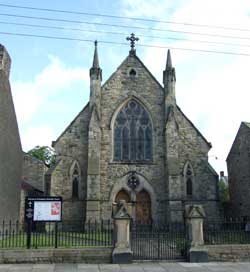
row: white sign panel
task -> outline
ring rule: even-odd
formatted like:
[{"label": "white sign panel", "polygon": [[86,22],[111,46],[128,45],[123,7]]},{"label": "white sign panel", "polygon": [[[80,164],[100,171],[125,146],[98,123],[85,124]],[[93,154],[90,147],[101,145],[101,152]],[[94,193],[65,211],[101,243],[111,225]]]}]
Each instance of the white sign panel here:
[{"label": "white sign panel", "polygon": [[60,221],[61,219],[61,201],[34,201],[34,211],[33,220],[36,221]]}]

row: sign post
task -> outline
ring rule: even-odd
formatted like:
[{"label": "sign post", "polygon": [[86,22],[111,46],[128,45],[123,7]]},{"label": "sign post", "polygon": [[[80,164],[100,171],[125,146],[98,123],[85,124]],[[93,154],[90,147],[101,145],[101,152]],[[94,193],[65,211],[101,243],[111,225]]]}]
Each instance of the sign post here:
[{"label": "sign post", "polygon": [[29,249],[31,247],[31,243],[32,223],[35,222],[55,222],[55,248],[57,248],[57,236],[58,230],[57,232],[58,225],[57,227],[57,222],[60,222],[62,219],[62,198],[60,197],[54,197],[50,196],[52,197],[26,197],[25,202],[25,219],[28,225],[27,232],[27,248]]}]

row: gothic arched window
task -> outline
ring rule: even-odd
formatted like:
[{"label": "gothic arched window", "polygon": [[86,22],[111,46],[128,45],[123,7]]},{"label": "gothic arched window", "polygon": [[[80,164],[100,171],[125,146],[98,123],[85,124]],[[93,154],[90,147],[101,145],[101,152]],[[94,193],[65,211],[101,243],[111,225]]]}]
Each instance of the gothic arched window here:
[{"label": "gothic arched window", "polygon": [[193,188],[194,174],[191,164],[189,162],[185,165],[184,170],[184,177],[186,185],[186,194],[188,197],[192,197],[193,193]]},{"label": "gothic arched window", "polygon": [[79,165],[75,162],[72,169],[71,174],[72,172],[71,176],[72,186],[72,199],[79,199],[79,190],[80,176],[80,172]]},{"label": "gothic arched window", "polygon": [[152,161],[152,126],[150,118],[148,112],[135,100],[133,99],[128,102],[123,107],[118,114],[114,126],[114,160],[117,161]]}]

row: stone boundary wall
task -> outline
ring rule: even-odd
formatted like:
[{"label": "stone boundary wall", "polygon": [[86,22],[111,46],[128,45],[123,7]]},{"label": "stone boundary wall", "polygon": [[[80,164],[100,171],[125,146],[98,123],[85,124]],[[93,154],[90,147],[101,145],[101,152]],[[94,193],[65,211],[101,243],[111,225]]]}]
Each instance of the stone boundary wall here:
[{"label": "stone boundary wall", "polygon": [[32,249],[4,250],[0,250],[0,264],[29,263],[111,263],[112,255],[112,247],[89,247],[87,248],[80,248],[74,249],[76,248],[58,249]]},{"label": "stone boundary wall", "polygon": [[227,245],[205,245],[208,250],[208,259],[211,263],[211,261],[222,262],[227,262],[227,261],[231,262],[246,261],[250,261],[250,244],[231,244]]}]

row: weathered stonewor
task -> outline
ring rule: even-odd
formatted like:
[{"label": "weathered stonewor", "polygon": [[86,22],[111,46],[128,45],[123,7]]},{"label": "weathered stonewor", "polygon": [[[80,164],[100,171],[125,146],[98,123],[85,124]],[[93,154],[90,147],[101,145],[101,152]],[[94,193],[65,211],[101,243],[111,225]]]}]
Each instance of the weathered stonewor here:
[{"label": "weathered stonewor", "polygon": [[207,245],[206,247],[208,251],[208,260],[212,262],[240,262],[244,261],[249,262],[250,260],[250,245],[248,244],[232,244],[224,245]]},{"label": "weathered stonewor", "polygon": [[207,262],[208,260],[208,255],[207,250],[204,246],[203,227],[203,221],[205,217],[205,213],[203,208],[202,205],[186,205],[185,210],[186,223],[188,230],[189,249],[188,254],[188,258],[190,262]]},{"label": "weathered stonewor", "polygon": [[113,208],[112,206],[113,212],[113,216],[115,229],[114,234],[115,243],[115,247],[112,254],[112,259],[113,263],[131,263],[132,261],[132,253],[130,245],[130,225],[132,209],[132,206],[124,200],[121,200],[117,203],[113,203]]},{"label": "weathered stonewor", "polygon": [[[175,93],[176,76],[169,51],[163,77],[163,86],[159,83],[132,49],[129,54],[106,82],[102,84],[102,69],[100,68],[96,43],[93,64],[90,71],[90,98],[88,103],[53,144],[57,154],[57,161],[55,166],[49,170],[47,182],[51,195],[59,195],[63,197],[63,220],[109,220],[111,216],[111,204],[116,201],[120,193],[127,195],[126,200],[136,202],[134,218],[139,221],[183,222],[185,204],[203,204],[207,216],[211,219],[219,216],[217,188],[218,177],[216,173],[208,163],[208,155],[211,145],[202,135],[176,104]],[[119,113],[123,114],[131,103],[142,112],[149,118],[131,118],[125,114],[125,127],[117,127]],[[137,154],[137,158],[115,157],[115,151],[119,145],[122,150],[127,148],[130,154]],[[133,189],[128,185],[129,178],[134,172],[138,182],[137,186]],[[74,198],[73,181],[76,181],[75,168],[76,165],[78,170],[77,183],[78,195]],[[149,150],[150,158],[145,158],[146,143],[151,142]],[[123,132],[120,142],[115,141],[115,130],[119,136]],[[131,139],[126,139],[126,131],[132,129],[128,134]],[[150,128],[150,133],[146,136],[146,128]],[[136,125],[131,125],[133,119]],[[134,132],[138,136],[131,136]]]},{"label": "weathered stonewor", "polygon": [[11,61],[7,51],[6,51],[5,47],[0,44],[0,219],[10,220],[9,219],[17,220],[19,212],[20,190],[22,167],[22,156],[21,145],[18,128],[12,97],[9,79],[10,67]]}]

